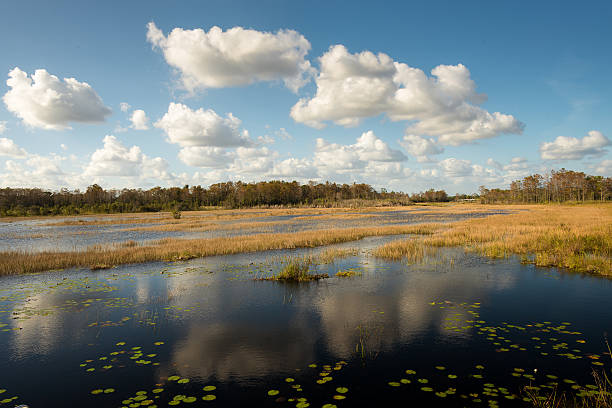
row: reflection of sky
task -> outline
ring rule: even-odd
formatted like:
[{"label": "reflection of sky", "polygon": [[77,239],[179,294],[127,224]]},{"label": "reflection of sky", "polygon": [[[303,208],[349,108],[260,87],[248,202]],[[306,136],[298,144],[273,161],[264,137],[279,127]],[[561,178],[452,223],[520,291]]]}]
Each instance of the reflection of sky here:
[{"label": "reflection of sky", "polygon": [[[100,272],[72,271],[0,279],[3,288],[27,286],[30,294],[26,301],[0,301],[0,309],[51,310],[48,316],[33,315],[29,320],[12,320],[10,314],[0,314],[0,321],[22,330],[0,333],[0,372],[28,370],[29,375],[55,387],[61,387],[52,374],[57,371],[69,373],[94,388],[101,377],[80,378],[79,362],[110,353],[117,341],[150,348],[153,341],[161,339],[166,343],[160,350],[159,367],[138,368],[138,373],[148,372],[159,382],[163,376],[176,374],[205,382],[213,380],[251,383],[267,376],[288,375],[309,364],[359,359],[358,344],[363,341],[367,358],[382,360],[386,355],[402,357],[398,350],[417,350],[426,359],[428,350],[438,354],[445,348],[485,347],[473,330],[455,332],[444,329],[450,317],[463,312],[462,319],[470,318],[461,310],[431,306],[430,301],[482,302],[482,319],[489,321],[571,321],[588,336],[599,338],[603,331],[609,330],[612,282],[555,273],[554,278],[530,266],[521,265],[515,260],[489,262],[454,250],[446,250],[435,264],[410,266],[400,263],[389,263],[369,257],[368,250],[391,238],[371,237],[358,242],[341,244],[337,247],[360,247],[359,255],[318,268],[332,275],[336,270],[354,267],[361,274],[352,278],[332,278],[311,284],[293,285],[256,281],[247,272],[260,264],[283,254],[315,253],[320,250],[277,251],[200,259],[182,263],[133,265]],[[132,319],[117,327],[87,327],[91,322],[118,321],[127,316]],[[69,299],[81,304],[90,298],[91,307],[64,307]],[[117,297],[129,307],[107,307],[104,302],[115,302]],[[155,326],[138,321],[156,315]],[[111,291],[96,291],[107,284],[117,288]],[[15,386],[10,379],[2,379],[4,387]],[[10,295],[11,290],[3,290],[0,297]],[[32,369],[39,364],[40,373]]]}]

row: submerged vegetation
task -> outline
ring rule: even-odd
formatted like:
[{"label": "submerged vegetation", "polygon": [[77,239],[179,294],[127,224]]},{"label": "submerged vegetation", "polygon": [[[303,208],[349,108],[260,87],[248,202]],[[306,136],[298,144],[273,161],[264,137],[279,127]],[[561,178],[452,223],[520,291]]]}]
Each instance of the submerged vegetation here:
[{"label": "submerged vegetation", "polygon": [[546,267],[559,267],[576,272],[584,272],[612,276],[612,204],[578,206],[540,206],[522,207],[527,210],[508,215],[495,215],[485,218],[468,220],[449,224],[448,228],[440,229],[434,234],[421,239],[412,239],[387,244],[375,250],[375,255],[384,258],[393,259],[406,258],[413,261],[419,259],[432,248],[457,246],[494,258],[501,258],[513,255],[521,255],[524,262]]}]

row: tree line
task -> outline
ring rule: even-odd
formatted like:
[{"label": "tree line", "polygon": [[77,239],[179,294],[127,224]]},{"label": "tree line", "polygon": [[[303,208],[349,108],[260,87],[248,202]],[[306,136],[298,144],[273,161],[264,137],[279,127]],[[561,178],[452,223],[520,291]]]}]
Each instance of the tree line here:
[{"label": "tree line", "polygon": [[534,203],[600,201],[612,201],[612,178],[588,175],[584,173],[561,169],[544,175],[534,174],[512,182],[509,189],[479,187],[479,194],[458,194],[452,197],[443,190],[432,189],[410,195],[402,192],[389,192],[384,188],[379,191],[365,183],[339,184],[330,182],[301,184],[295,181],[267,181],[254,183],[234,182],[217,183],[205,188],[199,186],[141,189],[104,189],[96,184],[89,186],[86,191],[62,189],[58,191],[50,191],[37,188],[0,188],[0,216],[61,215],[72,215],[92,213],[119,213],[198,210],[213,207],[238,208],[280,206],[301,206],[324,207],[361,204],[396,205],[406,205],[423,202],[472,201],[479,199],[483,203]]},{"label": "tree line", "polygon": [[392,205],[408,204],[414,201],[448,201],[449,197],[443,190],[437,191],[431,190],[427,192],[410,195],[400,192],[389,192],[384,189],[377,191],[367,184],[306,183],[279,181],[268,181],[254,183],[232,182],[217,183],[205,188],[198,186],[191,186],[165,188],[157,187],[148,190],[136,189],[106,190],[96,184],[89,186],[85,191],[61,189],[60,191],[48,191],[36,188],[8,188],[0,189],[0,216],[59,215],[70,215],[90,213],[118,213],[197,210],[212,207],[241,208],[263,206],[313,206],[328,207],[352,200],[367,203],[377,200],[383,204]]},{"label": "tree line", "polygon": [[488,189],[482,185],[479,190],[481,203],[551,203],[595,201],[607,201],[612,200],[612,178],[588,175],[583,172],[562,169],[545,174],[534,174],[512,182],[509,189]]}]

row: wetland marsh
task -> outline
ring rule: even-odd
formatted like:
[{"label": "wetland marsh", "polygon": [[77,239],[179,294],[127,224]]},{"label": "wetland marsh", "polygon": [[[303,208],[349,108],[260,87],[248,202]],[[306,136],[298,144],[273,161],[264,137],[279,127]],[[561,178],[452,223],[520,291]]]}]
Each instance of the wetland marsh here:
[{"label": "wetland marsh", "polygon": [[[0,291],[0,407],[24,404],[31,406],[146,407],[191,406],[347,407],[360,406],[532,406],[531,397],[555,392],[582,399],[601,392],[591,372],[611,374],[612,358],[605,339],[612,329],[612,281],[598,274],[538,266],[538,249],[554,255],[553,248],[574,248],[593,264],[606,266],[609,256],[610,207],[508,207],[456,206],[405,209],[232,211],[185,213],[179,221],[162,214],[27,220],[9,223],[17,236],[34,235],[21,257],[62,253],[63,235],[53,233],[74,226],[78,234],[90,232],[95,245],[111,244],[103,249],[80,245],[73,253],[112,253],[178,245],[205,247],[223,239],[246,250],[169,262],[157,259],[92,271],[88,267],[1,276]],[[295,260],[308,260],[308,273],[329,277],[307,283],[264,279],[280,275]],[[548,234],[560,224],[555,246],[545,242],[539,247],[529,246],[529,239],[543,241],[536,233]],[[123,244],[128,232],[175,234]],[[56,240],[58,251],[38,251],[36,239]],[[102,225],[122,237],[114,243],[96,229]],[[266,243],[261,251],[244,243],[250,235]],[[309,234],[301,246],[290,240]],[[519,252],[524,248],[536,253],[530,257]],[[285,246],[270,243],[280,236]],[[10,266],[6,251],[1,263]],[[323,238],[335,230],[334,239]],[[563,231],[573,237],[565,242]],[[534,214],[543,220],[534,224]]]}]

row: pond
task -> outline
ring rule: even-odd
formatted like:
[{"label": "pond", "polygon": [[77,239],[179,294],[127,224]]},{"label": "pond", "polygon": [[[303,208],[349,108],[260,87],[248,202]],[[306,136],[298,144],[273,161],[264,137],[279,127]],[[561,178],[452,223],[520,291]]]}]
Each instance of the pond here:
[{"label": "pond", "polygon": [[[275,251],[198,259],[186,262],[133,265],[102,271],[75,270],[0,278],[0,407],[26,404],[32,407],[165,407],[172,406],[274,407],[435,406],[525,406],[525,385],[543,394],[555,387],[577,394],[589,393],[593,386],[592,369],[609,371],[612,366],[605,335],[612,330],[612,281],[523,265],[516,259],[490,260],[455,249],[444,250],[416,265],[382,261],[369,254],[372,248],[399,237],[378,237],[336,246],[359,249],[356,255],[315,266],[317,272],[330,274],[330,278],[315,282],[295,284],[255,280],[278,271],[285,257],[316,253],[322,249]],[[336,277],[338,271],[354,272],[353,277]]]}]

